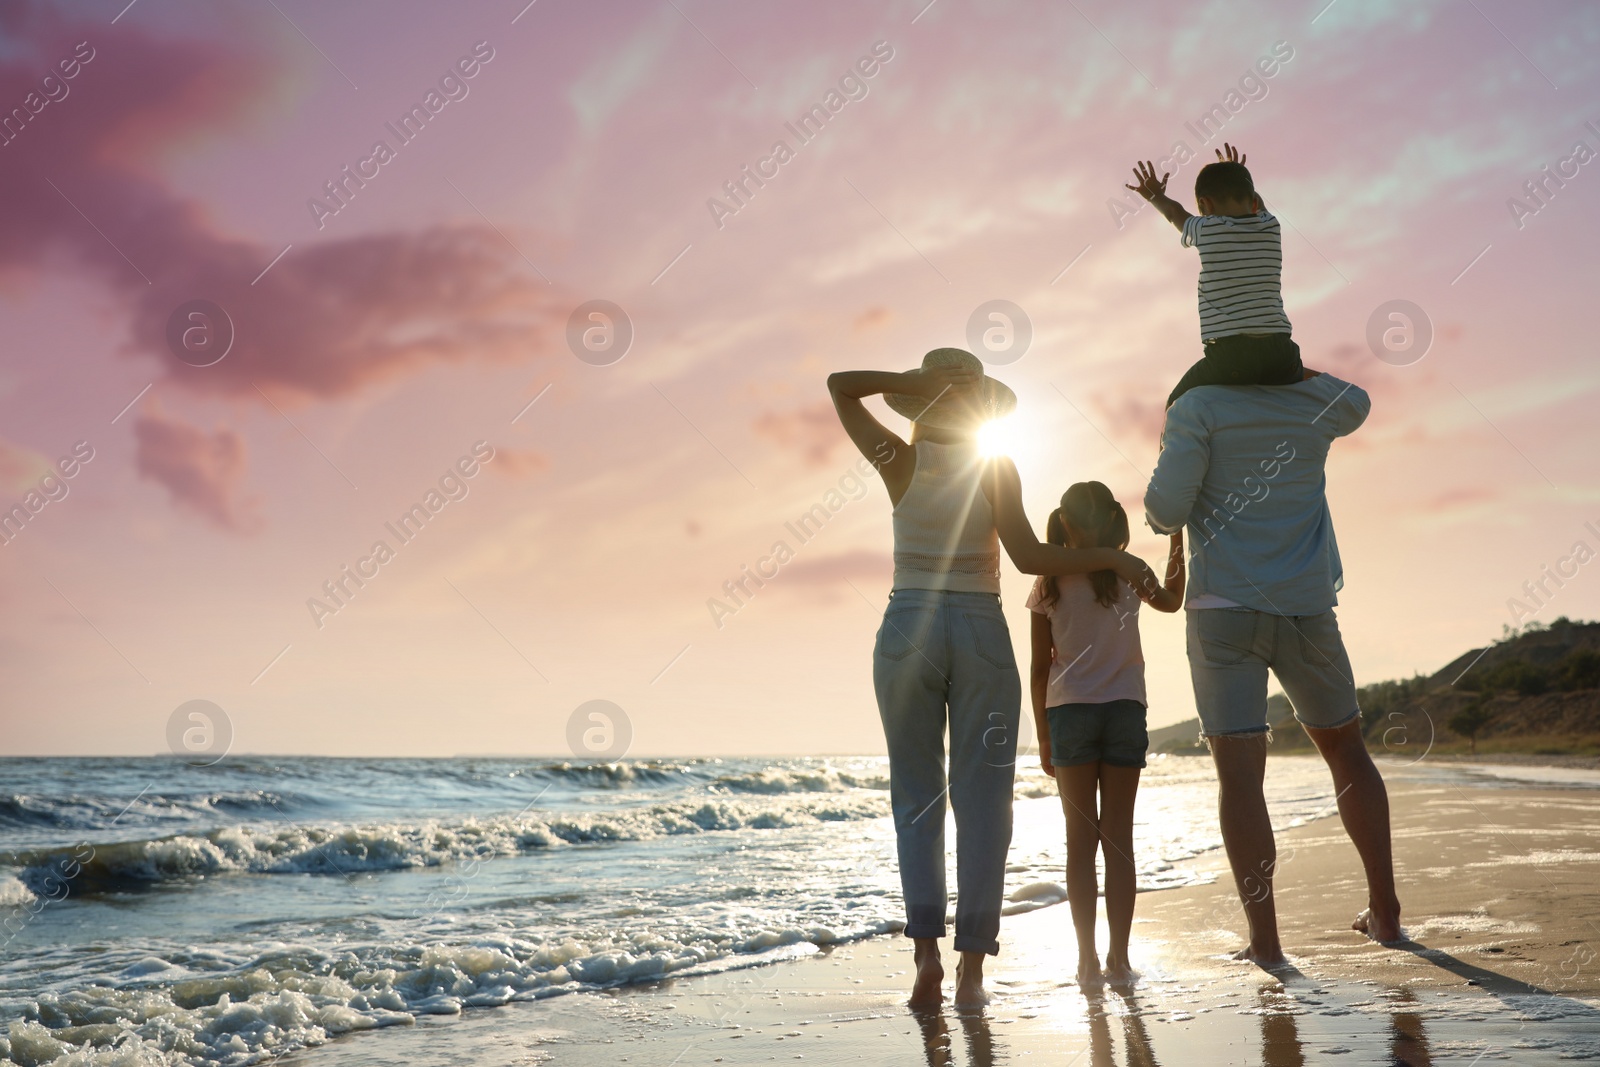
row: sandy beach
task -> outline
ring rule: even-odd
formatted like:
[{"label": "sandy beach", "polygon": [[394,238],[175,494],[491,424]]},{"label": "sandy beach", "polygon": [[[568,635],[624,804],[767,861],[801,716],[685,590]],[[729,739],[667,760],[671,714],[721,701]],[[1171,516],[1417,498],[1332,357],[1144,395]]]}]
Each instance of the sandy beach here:
[{"label": "sandy beach", "polygon": [[280,1061],[312,1067],[405,1063],[698,1065],[776,1062],[912,1064],[1085,1063],[1097,1065],[1213,1065],[1560,1063],[1600,1059],[1600,908],[1599,791],[1531,785],[1475,789],[1431,780],[1425,769],[1390,765],[1388,774],[1409,944],[1394,948],[1375,945],[1347,928],[1362,900],[1356,856],[1333,817],[1280,833],[1279,912],[1293,970],[1275,976],[1225,958],[1241,941],[1241,916],[1219,851],[1194,861],[1214,882],[1140,895],[1132,957],[1145,976],[1132,992],[1085,993],[1069,980],[1073,962],[1068,911],[1060,906],[1007,917],[990,983],[996,1000],[987,1014],[915,1016],[902,1006],[911,965],[909,941],[890,935],[824,950],[793,945],[789,962],[420,1020],[417,1026],[343,1038]]}]

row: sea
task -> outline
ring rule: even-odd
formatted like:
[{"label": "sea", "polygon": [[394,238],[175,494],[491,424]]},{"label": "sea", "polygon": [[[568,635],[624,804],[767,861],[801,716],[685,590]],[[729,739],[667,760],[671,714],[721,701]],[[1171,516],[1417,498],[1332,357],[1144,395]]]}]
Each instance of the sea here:
[{"label": "sea", "polygon": [[[759,965],[899,931],[902,923],[886,760],[880,757],[655,759],[602,763],[530,758],[376,759],[231,757],[209,767],[163,758],[4,758],[0,772],[0,1059],[29,1064],[260,1064],[338,1035],[528,1000]],[[1193,861],[1221,846],[1209,759],[1155,756],[1142,781],[1135,833],[1140,889],[1155,892],[1209,878]],[[1054,783],[1033,767],[1018,767],[1013,848],[1006,876],[1010,913],[1063,901],[1064,826]],[[1316,758],[1275,757],[1268,778],[1269,811],[1280,830],[1335,813],[1326,767]],[[954,888],[954,822],[946,829]]]}]

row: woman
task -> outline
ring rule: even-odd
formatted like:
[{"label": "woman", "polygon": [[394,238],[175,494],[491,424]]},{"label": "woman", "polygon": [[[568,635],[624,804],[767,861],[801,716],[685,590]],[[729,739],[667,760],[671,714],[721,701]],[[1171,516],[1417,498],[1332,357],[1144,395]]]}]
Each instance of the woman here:
[{"label": "woman", "polygon": [[[1011,834],[1012,785],[1021,697],[1020,679],[999,597],[999,544],[1021,571],[1031,574],[1078,574],[1110,568],[1137,585],[1155,585],[1154,575],[1141,560],[1113,548],[1073,549],[1042,544],[1035,536],[1022,508],[1020,478],[1008,458],[981,459],[976,438],[981,424],[1007,414],[1016,405],[1012,390],[983,374],[980,360],[964,350],[944,348],[927,353],[919,370],[901,373],[869,371],[835,372],[827,382],[842,425],[862,454],[878,466],[894,508],[895,568],[893,588],[874,651],[874,683],[890,759],[891,791],[904,900],[917,971],[910,1004],[918,1007],[941,1002],[943,973],[938,944],[945,931],[944,796],[948,792],[957,827],[958,895],[954,947],[961,955],[954,1003],[963,1008],[986,1004],[982,970],[985,956],[996,954],[1005,865]],[[861,399],[880,393],[890,408],[912,420],[909,445],[870,414]],[[948,719],[951,743],[950,772],[946,781],[943,734]]]}]

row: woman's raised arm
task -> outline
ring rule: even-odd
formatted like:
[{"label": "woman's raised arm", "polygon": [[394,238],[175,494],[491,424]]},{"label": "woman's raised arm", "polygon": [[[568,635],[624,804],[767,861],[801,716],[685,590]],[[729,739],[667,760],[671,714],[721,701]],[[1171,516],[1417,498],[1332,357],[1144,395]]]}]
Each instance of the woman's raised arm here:
[{"label": "woman's raised arm", "polygon": [[1012,461],[1004,456],[990,461],[983,484],[984,491],[994,511],[998,535],[1008,555],[1019,570],[1028,574],[1082,574],[1100,570],[1113,570],[1138,588],[1147,585],[1160,588],[1153,572],[1142,560],[1123,551],[1109,548],[1075,549],[1039,542],[1027,518],[1022,503],[1020,478]]},{"label": "woman's raised arm", "polygon": [[904,372],[864,371],[845,371],[832,373],[828,379],[828,387],[841,424],[860,452],[879,469],[892,500],[896,501],[908,485],[914,469],[914,454],[904,440],[877,420],[861,401],[864,397],[886,393],[901,393],[928,397],[930,405],[947,391],[974,385],[982,375],[960,367],[920,369]]}]

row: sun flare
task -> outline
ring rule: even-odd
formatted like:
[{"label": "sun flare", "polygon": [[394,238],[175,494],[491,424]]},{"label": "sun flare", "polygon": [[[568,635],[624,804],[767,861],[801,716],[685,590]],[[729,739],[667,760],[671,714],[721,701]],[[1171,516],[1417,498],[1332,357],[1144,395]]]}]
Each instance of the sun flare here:
[{"label": "sun flare", "polygon": [[1009,416],[985,422],[979,429],[977,439],[981,455],[987,458],[1014,455],[1017,444],[1017,426],[1014,417]]}]

